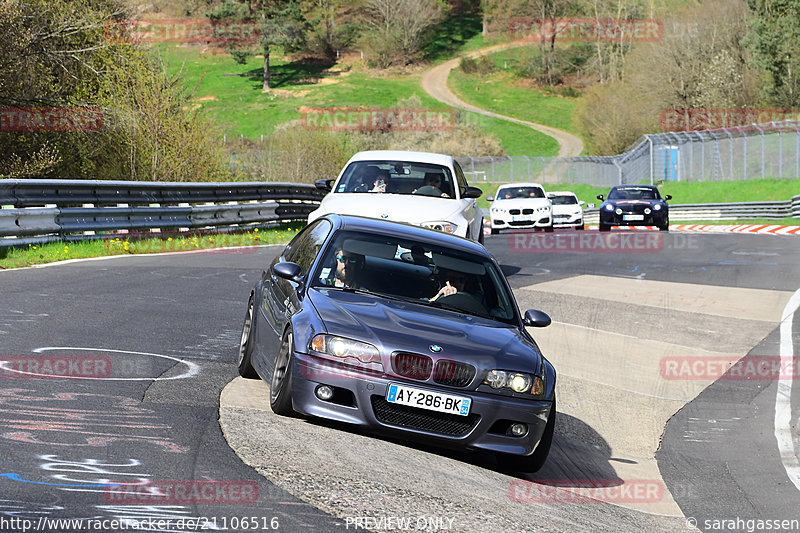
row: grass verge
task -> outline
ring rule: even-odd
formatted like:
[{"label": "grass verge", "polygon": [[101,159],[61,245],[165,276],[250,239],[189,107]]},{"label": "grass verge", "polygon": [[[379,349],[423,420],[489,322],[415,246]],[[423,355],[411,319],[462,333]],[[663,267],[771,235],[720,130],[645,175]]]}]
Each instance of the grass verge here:
[{"label": "grass verge", "polygon": [[13,248],[0,248],[0,269],[18,268],[66,260],[108,256],[210,250],[220,253],[244,253],[247,247],[287,243],[305,225],[298,222],[271,228],[255,229],[240,233],[223,234],[177,233],[164,233],[160,238],[154,238],[149,234],[115,234],[101,240],[53,243]]}]

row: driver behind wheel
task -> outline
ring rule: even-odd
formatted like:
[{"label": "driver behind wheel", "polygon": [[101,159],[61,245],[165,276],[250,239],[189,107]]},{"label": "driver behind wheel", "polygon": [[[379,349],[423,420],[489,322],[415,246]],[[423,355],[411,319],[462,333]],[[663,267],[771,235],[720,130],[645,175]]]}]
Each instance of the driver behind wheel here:
[{"label": "driver behind wheel", "polygon": [[445,283],[438,292],[437,294],[430,298],[430,301],[435,301],[440,297],[452,295],[458,292],[464,292],[467,282],[467,278],[465,274],[461,272],[450,270],[444,272],[443,278]]}]

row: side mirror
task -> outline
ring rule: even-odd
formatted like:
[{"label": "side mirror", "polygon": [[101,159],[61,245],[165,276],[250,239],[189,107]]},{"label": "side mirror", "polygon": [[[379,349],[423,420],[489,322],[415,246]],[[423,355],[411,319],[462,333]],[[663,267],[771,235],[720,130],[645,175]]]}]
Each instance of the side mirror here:
[{"label": "side mirror", "polygon": [[492,202],[494,201],[494,197],[492,196],[487,196],[486,199],[488,202]]},{"label": "side mirror", "polygon": [[478,198],[484,193],[481,189],[476,187],[468,186],[463,190],[462,194],[462,198]]},{"label": "side mirror", "polygon": [[667,202],[668,201],[672,199],[672,196],[670,195],[666,195],[665,194],[664,198]]},{"label": "side mirror", "polygon": [[586,202],[584,201],[579,201],[579,205],[582,206],[586,205]]},{"label": "side mirror", "polygon": [[315,188],[323,190],[330,192],[332,189],[334,179],[322,179],[315,181]]},{"label": "side mirror", "polygon": [[597,199],[602,201],[604,200],[604,196],[601,194],[596,196]]},{"label": "side mirror", "polygon": [[530,309],[525,312],[524,317],[524,325],[532,327],[548,327],[551,323],[551,318],[545,313],[539,310],[534,309]]},{"label": "side mirror", "polygon": [[299,284],[302,280],[301,271],[301,267],[295,263],[291,262],[281,262],[274,265],[272,270],[275,275],[279,277]]}]

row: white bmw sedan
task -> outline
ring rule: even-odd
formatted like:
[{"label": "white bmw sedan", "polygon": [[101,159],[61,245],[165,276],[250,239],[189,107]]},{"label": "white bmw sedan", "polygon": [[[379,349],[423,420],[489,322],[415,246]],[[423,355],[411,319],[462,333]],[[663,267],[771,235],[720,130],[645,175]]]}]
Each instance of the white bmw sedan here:
[{"label": "white bmw sedan", "polygon": [[584,224],[583,208],[585,202],[579,201],[576,195],[569,191],[557,191],[547,193],[548,198],[551,200],[554,223],[554,227],[573,227],[578,230],[584,230]]},{"label": "white bmw sedan", "polygon": [[504,229],[543,229],[547,231],[553,231],[552,205],[541,185],[536,183],[513,183],[515,184],[504,185],[499,188],[495,197],[486,197],[490,203],[491,232],[495,234]]},{"label": "white bmw sedan", "polygon": [[430,153],[402,151],[364,151],[356,154],[350,159],[335,180],[317,180],[316,187],[330,192],[321,201],[319,208],[309,214],[308,223],[327,214],[355,215],[408,223],[457,235],[483,243],[482,218],[476,199],[482,195],[481,189],[469,186],[459,165],[451,156]]}]

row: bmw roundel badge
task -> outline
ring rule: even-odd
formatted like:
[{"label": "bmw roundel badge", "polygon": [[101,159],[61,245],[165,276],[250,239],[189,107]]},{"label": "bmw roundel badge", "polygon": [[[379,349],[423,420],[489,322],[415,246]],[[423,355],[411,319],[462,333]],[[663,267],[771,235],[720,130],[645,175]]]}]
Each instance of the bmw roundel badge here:
[{"label": "bmw roundel badge", "polygon": [[434,344],[429,346],[429,350],[433,353],[439,353],[442,351],[442,347]]},{"label": "bmw roundel badge", "polygon": [[385,213],[380,215],[382,219],[386,219],[390,216],[389,215]]}]

